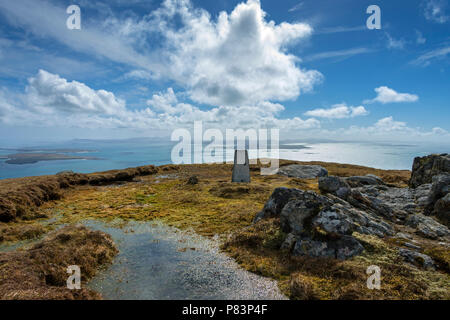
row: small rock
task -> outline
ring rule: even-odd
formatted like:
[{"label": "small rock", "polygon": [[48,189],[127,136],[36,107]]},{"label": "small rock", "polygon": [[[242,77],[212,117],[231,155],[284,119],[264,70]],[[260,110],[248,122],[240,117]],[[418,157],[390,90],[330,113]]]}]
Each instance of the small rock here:
[{"label": "small rock", "polygon": [[378,177],[374,175],[368,175],[364,176],[354,176],[345,178],[345,181],[353,188],[365,186],[370,185],[383,185],[384,183],[381,178]]},{"label": "small rock", "polygon": [[319,177],[328,176],[328,171],[321,166],[317,165],[297,165],[293,165],[283,166],[278,170],[278,174],[284,175],[289,177],[293,177],[303,179],[311,179]]},{"label": "small rock", "polygon": [[290,233],[286,236],[286,237],[280,248],[282,250],[286,250],[291,251],[293,248],[297,239],[296,238],[294,234]]},{"label": "small rock", "polygon": [[400,232],[396,234],[395,237],[401,239],[409,240],[412,239],[412,236],[408,234]]},{"label": "small rock", "polygon": [[418,251],[422,250],[422,248],[421,247],[408,242],[404,243],[403,245],[407,247]]},{"label": "small rock", "polygon": [[311,240],[309,239],[305,239],[296,242],[293,252],[293,255],[298,256],[322,257],[327,257],[334,258],[336,257],[336,253],[335,249],[330,247],[327,242]]},{"label": "small rock", "polygon": [[344,236],[336,242],[336,258],[342,260],[344,260],[360,254],[364,251],[364,248],[354,237],[350,236]]},{"label": "small rock", "polygon": [[336,192],[336,196],[337,196],[342,199],[346,199],[351,192],[351,189],[346,187],[343,187],[339,188]]},{"label": "small rock", "polygon": [[194,176],[189,177],[188,181],[187,182],[188,185],[195,185],[199,183],[199,181],[198,177],[194,175]]},{"label": "small rock", "polygon": [[335,241],[320,241],[308,239],[297,241],[294,247],[293,254],[298,256],[325,257],[338,259],[343,260],[350,258],[361,253],[364,249],[362,245],[354,238],[350,236],[343,236],[342,238]]},{"label": "small rock", "polygon": [[400,248],[399,253],[405,260],[406,261],[412,264],[417,265],[421,267],[426,269],[430,269],[434,270],[435,269],[434,265],[434,261],[429,256],[412,250]]},{"label": "small rock", "polygon": [[447,227],[439,223],[432,218],[421,214],[414,214],[407,218],[405,222],[406,225],[416,229],[416,233],[426,238],[433,239],[437,239],[441,237],[448,236],[450,233]]},{"label": "small rock", "polygon": [[342,178],[334,176],[328,176],[326,177],[320,177],[318,182],[320,191],[324,193],[331,193],[339,197],[339,198],[346,199],[346,198],[349,194],[351,190],[349,184]]}]

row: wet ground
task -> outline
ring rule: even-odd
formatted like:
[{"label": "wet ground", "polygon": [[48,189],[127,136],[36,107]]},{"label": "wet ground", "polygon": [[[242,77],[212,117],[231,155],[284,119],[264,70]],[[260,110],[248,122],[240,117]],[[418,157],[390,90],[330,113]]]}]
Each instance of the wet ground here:
[{"label": "wet ground", "polygon": [[101,271],[88,283],[88,287],[101,293],[105,299],[286,299],[280,292],[275,281],[250,273],[242,269],[230,258],[218,250],[218,242],[191,233],[185,232],[156,223],[144,223],[134,222],[128,223],[126,227],[113,227],[97,221],[88,221],[84,224],[91,228],[103,231],[111,235],[120,250],[112,265]]}]

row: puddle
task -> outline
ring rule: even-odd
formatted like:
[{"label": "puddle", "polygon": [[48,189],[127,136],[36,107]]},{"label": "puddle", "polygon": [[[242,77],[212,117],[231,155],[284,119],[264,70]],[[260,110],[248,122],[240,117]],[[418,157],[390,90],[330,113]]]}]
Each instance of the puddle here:
[{"label": "puddle", "polygon": [[120,251],[113,263],[105,270],[99,272],[86,286],[100,292],[105,299],[180,299],[233,299],[237,300],[244,299],[254,300],[265,299],[287,299],[280,292],[275,281],[255,275],[240,268],[235,261],[219,251],[218,242],[203,237],[155,223],[130,222],[124,228],[119,228],[97,221],[86,221],[82,223],[93,229],[100,230],[110,234],[116,243]]}]

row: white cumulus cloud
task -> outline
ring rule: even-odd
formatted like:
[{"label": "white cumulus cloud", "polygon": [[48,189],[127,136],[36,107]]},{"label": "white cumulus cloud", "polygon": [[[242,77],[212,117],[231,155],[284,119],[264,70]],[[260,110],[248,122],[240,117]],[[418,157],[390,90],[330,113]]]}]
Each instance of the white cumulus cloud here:
[{"label": "white cumulus cloud", "polygon": [[36,76],[30,78],[24,95],[12,95],[0,87],[0,122],[5,124],[55,127],[55,126],[104,129],[121,128],[132,130],[137,129],[170,131],[181,126],[189,126],[195,121],[204,121],[205,127],[224,128],[251,128],[270,127],[303,130],[320,128],[320,122],[314,118],[302,119],[298,117],[282,119],[278,116],[285,109],[281,104],[264,101],[254,104],[245,104],[241,106],[224,105],[203,110],[196,106],[181,100],[172,88],[153,94],[142,109],[130,109],[124,100],[116,97],[114,93],[103,90],[95,90],[83,83],[76,81],[70,81],[41,69]]},{"label": "white cumulus cloud", "polygon": [[82,83],[75,81],[70,82],[56,75],[43,70],[39,70],[38,74],[28,80],[29,84],[26,90],[30,106],[45,113],[56,111],[74,113],[93,113],[111,115],[121,113],[125,111],[125,102],[115,97],[113,93],[103,90],[94,90]]},{"label": "white cumulus cloud", "polygon": [[369,100],[365,100],[364,103],[370,103],[379,102],[383,104],[389,103],[412,102],[418,101],[419,97],[418,96],[414,94],[404,93],[399,93],[392,89],[386,86],[382,86],[378,87],[373,90],[377,93],[377,96],[373,99]]},{"label": "white cumulus cloud", "polygon": [[[184,86],[194,101],[217,106],[251,104],[273,100],[281,101],[296,98],[299,94],[312,90],[314,85],[321,81],[322,75],[318,71],[302,69],[298,66],[299,58],[286,52],[286,47],[312,34],[312,28],[306,23],[277,23],[268,21],[259,1],[253,0],[238,4],[231,13],[221,12],[217,19],[213,19],[206,10],[193,8],[189,1],[173,0],[166,0],[161,8],[152,13],[150,23],[158,28],[164,37],[170,52],[167,58],[168,76]],[[176,16],[180,18],[181,27],[177,28],[171,23]]]},{"label": "white cumulus cloud", "polygon": [[328,109],[319,108],[317,109],[306,111],[305,115],[313,117],[325,118],[332,119],[339,119],[350,118],[367,115],[369,113],[364,106],[348,106],[344,104],[337,104]]},{"label": "white cumulus cloud", "polygon": [[392,116],[384,118],[383,118],[377,121],[374,126],[375,128],[385,132],[390,131],[405,130],[407,127],[405,122],[397,121],[394,120]]}]

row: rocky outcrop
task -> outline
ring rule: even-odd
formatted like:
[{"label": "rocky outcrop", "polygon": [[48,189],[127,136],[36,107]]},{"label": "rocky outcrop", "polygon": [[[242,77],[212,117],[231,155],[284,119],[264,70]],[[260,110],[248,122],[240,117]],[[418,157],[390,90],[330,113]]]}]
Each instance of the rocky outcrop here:
[{"label": "rocky outcrop", "polygon": [[[447,155],[425,157],[422,161],[416,160],[417,173],[414,181],[421,184],[413,188],[401,188],[386,184],[379,177],[372,175],[347,177],[327,176],[319,177],[318,184],[321,195],[311,191],[303,191],[298,189],[278,188],[272,194],[261,212],[256,215],[254,222],[271,217],[279,217],[282,231],[287,235],[280,249],[288,250],[294,255],[305,255],[315,257],[329,257],[339,259],[346,259],[361,253],[364,249],[361,243],[353,236],[354,232],[382,237],[395,235],[395,224],[404,225],[413,228],[415,233],[424,238],[441,241],[448,241],[450,234],[449,229],[434,219],[423,214],[427,208],[442,219],[448,222],[450,201],[449,190],[450,174],[444,173],[436,175],[427,184],[428,178],[419,179],[417,174],[430,175],[445,169]],[[400,253],[408,261],[423,261],[422,267],[429,268],[434,264],[420,253],[409,250]],[[420,251],[421,247],[408,243],[407,248]]]},{"label": "rocky outcrop", "polygon": [[[403,220],[407,218],[411,214],[422,212],[428,202],[428,196],[431,188],[431,184],[425,184],[415,189],[407,188],[403,188],[389,187],[381,185],[375,186],[366,186],[353,189],[352,192],[358,191],[371,202],[373,208],[375,203],[378,203],[388,216],[392,218]],[[355,205],[359,205],[356,202]]]},{"label": "rocky outcrop", "polygon": [[[319,178],[318,184],[320,191],[324,194],[332,194],[347,201],[355,207],[364,210],[374,211],[388,219],[397,219],[404,220],[408,215],[424,211],[424,209],[432,203],[431,212],[434,208],[434,204],[437,200],[448,192],[448,180],[441,176],[436,176],[433,189],[431,184],[423,184],[416,188],[400,188],[387,185],[379,178],[373,175],[366,176],[357,176],[344,178],[332,176]],[[440,202],[440,208],[446,204]],[[429,200],[431,196],[434,200]]]},{"label": "rocky outcrop", "polygon": [[411,178],[409,182],[410,187],[418,189],[425,185],[431,185],[431,189],[428,194],[424,193],[418,200],[421,205],[425,206],[425,214],[436,216],[439,220],[448,226],[450,226],[450,199],[448,195],[450,191],[450,155],[446,154],[434,154],[424,157],[418,157],[414,159]]},{"label": "rocky outcrop", "polygon": [[297,189],[277,188],[270,197],[263,209],[255,218],[255,222],[265,218],[274,217],[279,217],[281,229],[287,236],[280,249],[290,250],[293,255],[306,255],[316,257],[329,257],[339,259],[346,259],[363,252],[363,246],[352,235],[355,231],[364,234],[375,235],[381,237],[394,234],[393,228],[381,219],[375,210],[367,211],[359,210],[346,201],[331,194],[324,196],[311,191],[304,191]]},{"label": "rocky outcrop", "polygon": [[283,175],[290,177],[305,179],[311,179],[319,177],[328,176],[328,171],[321,166],[317,165],[293,165],[283,166],[278,170],[278,174]]},{"label": "rocky outcrop", "polygon": [[437,239],[448,236],[450,235],[450,233],[447,227],[441,224],[435,220],[431,217],[426,216],[422,214],[415,214],[408,217],[405,222],[405,225],[409,226],[415,229],[417,234],[423,237],[436,240]]},{"label": "rocky outcrop", "polygon": [[444,173],[450,173],[450,156],[447,154],[433,154],[423,157],[416,157],[413,162],[411,178],[409,182],[410,187],[415,188],[423,184],[432,182],[432,177]]}]

